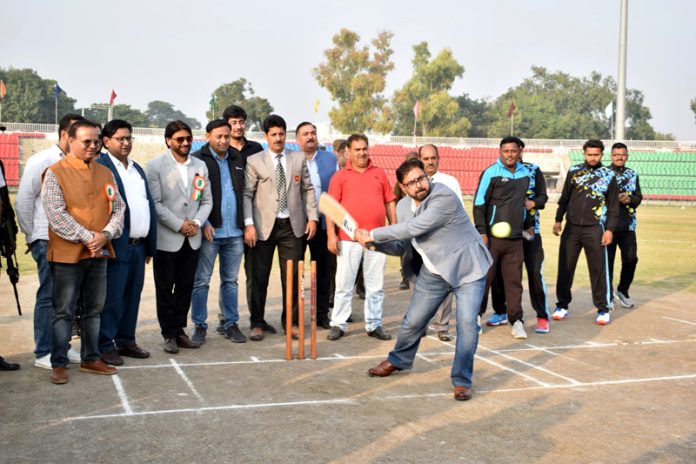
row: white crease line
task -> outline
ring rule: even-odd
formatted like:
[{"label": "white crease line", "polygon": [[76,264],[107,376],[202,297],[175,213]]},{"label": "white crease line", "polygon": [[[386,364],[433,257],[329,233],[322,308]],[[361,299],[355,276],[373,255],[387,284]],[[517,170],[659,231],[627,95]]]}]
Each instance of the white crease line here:
[{"label": "white crease line", "polygon": [[416,356],[421,359],[431,364],[437,364],[436,362],[430,359],[426,356],[421,354],[417,354]]},{"label": "white crease line", "polygon": [[679,319],[663,316],[661,316],[665,319],[671,320],[688,324],[692,325],[696,325],[696,323]]},{"label": "white crease line", "polygon": [[200,402],[204,402],[204,399],[196,389],[193,384],[183,371],[178,363],[174,359],[170,359],[170,363],[188,386],[192,392],[198,399]]},{"label": "white crease line", "polygon": [[545,368],[516,358],[500,352],[496,350],[490,349],[482,346],[482,348],[487,351],[510,360],[521,364],[530,368],[535,369],[553,376],[557,377],[566,381],[572,384],[577,384],[581,383],[575,379],[568,377]]},{"label": "white crease line", "polygon": [[[556,353],[550,349],[541,347],[531,344],[527,343],[526,345],[533,349],[533,350],[537,350],[550,355],[562,358],[565,360],[567,360],[587,366],[596,367],[596,366],[586,362],[578,360],[564,354]],[[498,350],[502,352],[504,350]]]},{"label": "white crease line", "polygon": [[259,358],[255,356],[250,356],[251,361],[254,362],[259,362]]},{"label": "white crease line", "polygon": [[69,417],[62,420],[62,422],[67,422],[80,420],[99,419],[141,416],[158,415],[180,413],[198,413],[212,411],[236,410],[296,406],[307,406],[333,404],[342,405],[353,405],[358,403],[356,401],[347,399],[333,399],[329,400],[313,400],[290,402],[264,403],[241,405],[231,405],[207,407],[175,409],[135,412],[131,414],[111,414],[84,416]]},{"label": "white crease line", "polygon": [[124,410],[124,415],[132,415],[133,411],[129,403],[128,398],[124,389],[121,381],[118,374],[112,375],[112,379]]}]

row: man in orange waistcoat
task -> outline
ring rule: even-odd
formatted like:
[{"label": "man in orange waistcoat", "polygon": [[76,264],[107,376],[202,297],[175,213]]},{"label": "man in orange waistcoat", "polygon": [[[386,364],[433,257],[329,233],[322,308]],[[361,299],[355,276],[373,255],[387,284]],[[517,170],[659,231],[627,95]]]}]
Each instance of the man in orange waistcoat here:
[{"label": "man in orange waistcoat", "polygon": [[101,141],[99,128],[94,122],[85,120],[75,122],[68,131],[68,153],[66,157],[52,165],[46,170],[42,191],[42,202],[49,224],[49,239],[47,255],[54,281],[53,292],[54,317],[53,322],[53,344],[51,354],[52,373],[49,380],[56,384],[68,383],[67,367],[68,363],[67,353],[76,302],[80,297],[83,310],[81,321],[81,358],[80,371],[108,375],[114,374],[117,370],[101,361],[98,346],[100,315],[106,297],[106,258],[116,257],[110,240],[121,235],[124,217],[124,203],[117,190],[114,178],[109,169],[93,161],[98,157]]}]

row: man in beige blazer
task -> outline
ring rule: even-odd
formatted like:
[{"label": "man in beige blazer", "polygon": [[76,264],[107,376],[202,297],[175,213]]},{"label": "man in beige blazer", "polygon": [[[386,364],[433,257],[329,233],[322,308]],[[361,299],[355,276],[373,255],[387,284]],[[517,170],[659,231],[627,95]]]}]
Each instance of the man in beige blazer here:
[{"label": "man in beige blazer", "polygon": [[[318,219],[316,198],[304,155],[300,152],[291,152],[285,149],[286,123],[279,115],[270,115],[262,122],[268,148],[247,158],[246,181],[244,196],[244,215],[245,219],[244,242],[250,247],[253,272],[251,276],[251,296],[248,300],[250,313],[250,338],[253,342],[262,340],[265,332],[276,333],[275,329],[264,320],[267,291],[274,252],[277,246],[283,291],[281,324],[285,327],[286,309],[286,262],[290,259],[296,262],[303,258],[303,237],[306,233],[309,240],[315,235]],[[293,321],[297,321],[297,293],[293,290]],[[293,266],[293,289],[297,288],[297,266]],[[293,326],[293,337],[297,329]]]}]

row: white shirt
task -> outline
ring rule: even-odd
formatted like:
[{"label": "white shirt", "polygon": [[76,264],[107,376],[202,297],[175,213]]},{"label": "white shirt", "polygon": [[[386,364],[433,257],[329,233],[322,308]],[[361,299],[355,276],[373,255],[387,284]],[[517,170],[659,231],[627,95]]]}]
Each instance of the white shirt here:
[{"label": "white shirt", "polygon": [[450,175],[437,171],[433,176],[428,179],[432,182],[440,183],[446,186],[456,194],[463,206],[464,206],[461,189],[459,183],[456,178]]},{"label": "white shirt", "polygon": [[188,177],[188,166],[191,162],[190,157],[187,157],[186,161],[182,163],[178,161],[176,157],[170,151],[170,155],[171,155],[175,163],[178,172],[182,180],[185,190],[187,194],[191,193],[192,185],[188,185],[189,182]]},{"label": "white shirt", "polygon": [[314,155],[306,161],[311,181],[313,185],[317,203],[318,205],[322,191],[321,186],[322,188],[321,181],[318,166],[315,159],[317,155],[318,151],[315,151]]},{"label": "white shirt", "polygon": [[6,182],[1,170],[0,171],[0,188],[4,187],[6,186]]},{"label": "white shirt", "polygon": [[[417,242],[415,237],[411,238],[411,243],[414,249],[418,252],[421,257],[423,262],[423,266],[425,266],[428,271],[433,274],[439,276],[441,275],[437,270],[433,263],[429,259],[422,249],[420,247]],[[411,212],[415,213],[417,206],[415,201],[411,198]]]},{"label": "white shirt", "polygon": [[[286,167],[287,165],[287,156],[285,152],[278,154],[274,153],[269,149],[268,152],[275,170],[279,162],[282,165],[285,176],[285,182],[286,180],[285,188],[287,193],[289,175]],[[276,214],[276,218],[284,219],[289,218],[289,211],[287,207],[282,211],[281,211]],[[278,160],[278,155],[281,155],[279,159]]]},{"label": "white shirt", "polygon": [[149,204],[146,193],[145,182],[139,171],[135,168],[132,159],[126,167],[115,157],[110,153],[107,154],[116,168],[123,184],[125,192],[121,192],[128,204],[130,215],[130,229],[129,238],[134,239],[140,239],[148,236],[150,224],[150,215]]},{"label": "white shirt", "polygon": [[41,199],[42,177],[45,170],[51,165],[65,157],[65,155],[57,144],[52,146],[30,157],[27,161],[20,182],[16,198],[15,209],[21,230],[25,234],[27,243],[31,243],[37,240],[48,240],[48,221],[44,211]]}]

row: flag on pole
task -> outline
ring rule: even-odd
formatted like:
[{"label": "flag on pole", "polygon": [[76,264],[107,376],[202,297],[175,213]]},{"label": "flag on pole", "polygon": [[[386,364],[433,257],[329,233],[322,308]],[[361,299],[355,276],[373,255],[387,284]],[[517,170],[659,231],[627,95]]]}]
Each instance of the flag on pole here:
[{"label": "flag on pole", "polygon": [[117,95],[113,89],[112,90],[109,103],[110,106],[113,106],[115,99],[117,96]]},{"label": "flag on pole", "polygon": [[56,81],[55,88],[55,100],[57,101],[59,96],[61,92],[64,92],[62,88],[59,86],[57,82]]},{"label": "flag on pole", "polygon": [[516,109],[514,102],[513,101],[510,105],[507,115],[508,118],[512,118],[513,114]]},{"label": "flag on pole", "polygon": [[608,119],[612,119],[613,115],[613,101],[611,101],[607,106],[605,109],[605,117]]},{"label": "flag on pole", "polygon": [[4,99],[7,93],[5,84],[3,80],[0,80],[0,100]]},{"label": "flag on pole", "polygon": [[413,108],[413,110],[414,117],[417,121],[419,115],[420,107],[420,102],[418,101],[417,100]]},{"label": "flag on pole", "polygon": [[317,113],[318,113],[320,102],[319,98],[317,98],[314,104],[314,112]]}]

